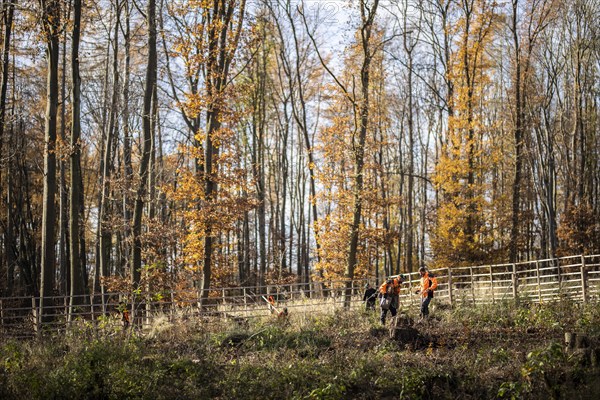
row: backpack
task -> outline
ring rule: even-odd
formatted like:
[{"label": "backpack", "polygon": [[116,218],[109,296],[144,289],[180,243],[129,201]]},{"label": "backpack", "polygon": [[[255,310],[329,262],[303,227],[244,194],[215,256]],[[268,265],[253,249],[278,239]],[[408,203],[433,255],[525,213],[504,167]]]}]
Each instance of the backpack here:
[{"label": "backpack", "polygon": [[[428,277],[429,283],[428,287],[431,288],[433,284],[433,280],[432,279],[436,277],[433,274],[429,273]],[[428,297],[431,298],[435,297],[434,296],[434,291],[432,290],[431,289],[428,293]]]},{"label": "backpack", "polygon": [[382,310],[389,310],[390,306],[392,302],[392,297],[390,296],[386,296],[388,297],[381,297],[380,302],[380,306]]},{"label": "backpack", "polygon": [[[386,296],[382,296],[380,301],[380,305],[383,311],[384,310],[389,310],[389,309],[393,304],[395,298],[395,294],[393,280],[389,279],[386,283]],[[397,309],[397,304],[396,307]]]},{"label": "backpack", "polygon": [[394,289],[393,280],[389,280],[385,283],[387,283],[386,290],[387,295],[388,293],[388,297],[394,294]]}]

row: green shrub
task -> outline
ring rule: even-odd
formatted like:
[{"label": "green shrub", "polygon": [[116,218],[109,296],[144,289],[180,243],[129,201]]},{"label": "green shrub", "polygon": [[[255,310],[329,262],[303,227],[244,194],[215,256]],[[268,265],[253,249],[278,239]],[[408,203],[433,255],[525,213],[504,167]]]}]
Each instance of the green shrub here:
[{"label": "green shrub", "polygon": [[577,392],[598,393],[600,386],[594,380],[597,369],[585,368],[562,349],[562,327],[568,326],[578,333],[589,335],[591,343],[597,343],[600,317],[597,304],[581,306],[569,301],[551,304],[519,305],[509,302],[436,311],[436,318],[428,323],[414,325],[420,334],[415,343],[405,344],[391,340],[375,316],[359,310],[326,316],[314,316],[283,325],[271,319],[258,320],[246,327],[234,326],[221,321],[169,327],[152,336],[95,334],[93,329],[75,329],[63,337],[44,337],[31,341],[11,341],[0,344],[0,399],[202,399],[206,398],[283,399],[378,399],[535,398],[576,397]]}]

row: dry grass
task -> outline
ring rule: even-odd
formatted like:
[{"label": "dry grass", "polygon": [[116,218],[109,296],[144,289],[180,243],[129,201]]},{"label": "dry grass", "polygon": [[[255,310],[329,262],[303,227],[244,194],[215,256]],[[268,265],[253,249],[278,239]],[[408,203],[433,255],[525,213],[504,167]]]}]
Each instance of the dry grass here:
[{"label": "dry grass", "polygon": [[[297,312],[296,303],[286,303],[290,311],[288,318],[281,319],[264,309],[251,310],[240,320],[238,315],[192,316],[182,318],[172,315],[157,316],[142,330],[123,331],[107,323],[104,334],[92,334],[84,329],[71,332],[70,336],[46,338],[36,342],[13,342],[0,345],[3,357],[0,361],[0,397],[8,399],[25,398],[116,398],[319,399],[419,399],[556,398],[560,397],[581,398],[584,393],[598,395],[598,367],[591,364],[591,358],[566,352],[561,343],[566,328],[589,336],[590,347],[596,349],[600,336],[600,313],[597,306],[582,307],[570,302],[516,307],[513,303],[451,309],[438,303],[429,321],[415,323],[413,327],[419,333],[409,342],[390,340],[387,329],[380,326],[377,312],[368,313],[359,308],[345,310],[332,301],[317,312]],[[414,316],[413,308],[405,311]]]}]

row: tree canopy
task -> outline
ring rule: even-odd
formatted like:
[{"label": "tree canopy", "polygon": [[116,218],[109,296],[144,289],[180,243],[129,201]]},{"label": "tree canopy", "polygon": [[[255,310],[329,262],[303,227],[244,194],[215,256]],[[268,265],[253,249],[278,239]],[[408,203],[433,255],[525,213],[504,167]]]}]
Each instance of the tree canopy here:
[{"label": "tree canopy", "polygon": [[3,0],[0,24],[3,49],[0,90],[0,287],[0,296],[31,295],[46,299],[55,294],[78,296],[144,288],[195,289],[206,302],[214,287],[294,282],[342,285],[355,277],[381,280],[384,276],[416,270],[420,265],[451,267],[600,252],[600,5],[594,1],[522,0],[500,3],[489,0],[443,0],[386,2],[375,0],[316,2],[289,0],[187,0],[165,1],[96,0],[87,2],[60,0],[14,2]]}]

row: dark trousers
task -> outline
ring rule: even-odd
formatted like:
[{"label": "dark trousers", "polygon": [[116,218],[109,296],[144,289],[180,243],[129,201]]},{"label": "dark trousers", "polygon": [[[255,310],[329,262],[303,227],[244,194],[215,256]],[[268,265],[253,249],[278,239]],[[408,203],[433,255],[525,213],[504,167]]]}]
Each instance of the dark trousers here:
[{"label": "dark trousers", "polygon": [[427,317],[429,314],[429,305],[431,301],[432,298],[430,297],[422,297],[421,304],[421,316],[423,317]]},{"label": "dark trousers", "polygon": [[369,311],[369,310],[374,311],[375,309],[375,299],[370,299],[366,301],[366,310]]},{"label": "dark trousers", "polygon": [[[380,319],[382,324],[385,324],[386,316],[388,312],[388,310],[386,309],[382,309],[381,312]],[[397,309],[394,307],[390,306],[389,310],[393,318],[394,317],[395,317],[397,313]]]}]

